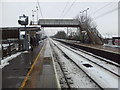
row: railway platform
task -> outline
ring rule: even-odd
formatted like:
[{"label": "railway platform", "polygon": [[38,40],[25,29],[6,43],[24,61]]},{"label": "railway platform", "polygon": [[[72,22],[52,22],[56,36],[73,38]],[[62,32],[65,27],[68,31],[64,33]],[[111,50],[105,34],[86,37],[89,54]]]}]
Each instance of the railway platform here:
[{"label": "railway platform", "polygon": [[22,53],[20,55],[9,61],[9,65],[3,67],[2,76],[3,80],[2,81],[2,87],[3,89],[8,88],[19,88],[23,89],[30,88],[60,88],[56,74],[55,69],[54,61],[52,57],[52,54],[49,41],[48,40],[44,40],[44,42],[40,43],[39,46],[36,46],[33,51],[30,51]]},{"label": "railway platform", "polygon": [[[102,88],[109,87],[109,85],[107,85],[101,84],[110,81],[106,78],[105,74],[106,75],[114,80],[115,84],[114,85],[110,84],[113,82],[109,82],[110,85],[113,85],[110,87],[118,87],[117,84],[117,77],[119,77],[119,73],[117,73],[117,67],[119,67],[119,65],[106,60],[106,59],[98,57],[94,55],[89,56],[91,55],[90,54],[85,52],[86,51],[79,51],[74,48],[69,47],[69,45],[66,45],[55,40],[48,38],[49,39],[45,39],[41,44],[40,42],[39,46],[36,46],[33,51],[30,51],[22,53],[18,56],[9,62],[10,64],[4,67],[3,70],[3,83],[3,89],[6,88],[18,88],[21,90],[25,90],[29,88],[48,89],[49,88],[53,89],[72,88],[89,88],[87,87],[95,88],[99,88],[102,90]],[[99,72],[97,72],[97,70],[102,70]],[[103,78],[104,79],[107,80],[104,82]],[[97,63],[99,62],[102,63],[102,64]],[[102,74],[103,72],[105,75]]]},{"label": "railway platform", "polygon": [[47,41],[44,54],[43,64],[43,68],[41,73],[39,79],[37,86],[37,88],[58,88],[57,85],[57,81],[55,75],[54,67],[53,66],[53,62],[52,64],[53,60],[52,62],[51,51],[50,46],[48,41]]},{"label": "railway platform", "polygon": [[77,44],[81,43],[79,44],[81,45],[92,48],[97,49],[103,50],[104,51],[116,53],[120,53],[120,48],[115,47],[111,47],[103,45],[97,45],[91,44],[87,44],[83,43],[85,44],[79,42],[79,41],[65,40],[68,42],[72,42]]},{"label": "railway platform", "polygon": [[61,42],[65,44],[76,48],[77,49],[85,50],[86,51],[96,55],[100,56],[104,58],[109,59],[112,61],[117,63],[120,64],[120,61],[118,60],[120,56],[120,48],[107,47],[103,45],[95,45],[83,44],[79,42],[79,43],[75,41],[74,42],[70,40],[56,39],[54,39]]},{"label": "railway platform", "polygon": [[88,44],[81,44],[88,47],[92,47],[93,48],[98,49],[109,52],[116,53],[120,53],[120,48],[110,47],[102,45],[98,45]]},{"label": "railway platform", "polygon": [[21,88],[40,88],[38,89],[42,88],[40,89],[45,88],[51,88],[55,89],[56,88],[60,88],[60,86],[58,82],[58,79],[57,78],[55,69],[53,61],[52,54],[49,42],[50,41],[46,40],[43,47],[36,58],[32,66],[31,65],[31,70],[28,72],[26,77],[21,85],[20,89]]},{"label": "railway platform", "polygon": [[9,65],[6,65],[6,66],[2,68],[2,86],[3,90],[5,88],[19,88],[24,80],[28,72],[31,68],[31,66],[33,63],[35,59],[40,51],[42,47],[44,42],[40,43],[38,46],[34,47],[34,49],[32,52],[31,50],[27,51],[21,52],[21,54],[14,58],[9,61]]}]

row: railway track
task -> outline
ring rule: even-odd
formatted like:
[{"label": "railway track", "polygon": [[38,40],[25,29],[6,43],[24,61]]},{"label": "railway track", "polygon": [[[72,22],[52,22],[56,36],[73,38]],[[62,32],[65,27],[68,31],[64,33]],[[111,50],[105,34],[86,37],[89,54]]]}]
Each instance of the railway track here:
[{"label": "railway track", "polygon": [[[53,54],[54,60],[58,61],[56,62],[57,64],[56,63],[57,69],[57,71],[60,71],[57,73],[62,74],[59,78],[60,78],[59,81],[60,83],[62,88],[69,88],[67,89],[71,90],[71,88],[70,84],[66,75],[66,72],[62,62],[60,62],[60,61],[57,56],[58,55],[54,52],[53,47],[52,49],[54,53],[51,54]],[[62,85],[63,83],[64,85],[63,87]],[[59,70],[58,68],[59,66]],[[51,46],[52,48],[52,45]]]},{"label": "railway track", "polygon": [[[69,48],[61,44],[62,46],[66,48],[79,55],[89,61],[97,65],[102,68],[115,75],[119,77],[120,77],[119,73],[118,72],[114,72],[108,68],[105,67],[94,61],[80,54]],[[92,56],[99,60],[101,60],[105,62],[113,65],[117,67],[117,69],[120,69],[120,66],[116,64],[112,63],[110,63],[110,62],[100,58],[94,55],[90,55]],[[91,54],[85,53],[89,55]],[[82,51],[82,52],[86,53],[83,51]],[[80,49],[79,51],[81,51]],[[72,46],[72,48],[73,48],[73,47]]]},{"label": "railway track", "polygon": [[120,65],[119,64],[108,60],[99,56],[97,56],[91,53],[89,53],[85,51],[75,47],[71,46],[69,47],[76,50],[77,50],[84,53],[94,57],[102,61],[104,61],[117,67],[120,68]]},{"label": "railway track", "polygon": [[[59,58],[57,53],[54,53],[54,55],[56,59],[57,60],[59,60],[57,62],[62,72],[64,78],[67,85],[67,88],[70,90],[73,88],[77,88],[73,86],[73,82],[72,81],[74,80],[71,80],[71,76],[70,78],[67,73],[68,73],[68,69],[67,71],[65,66],[63,65],[67,64],[65,62],[61,62],[60,60],[60,56]],[[95,85],[94,89],[95,88],[98,90],[102,90],[104,89],[100,86],[99,85],[96,81],[95,81],[85,72],[83,71],[85,70],[83,70],[74,62],[65,54],[64,53],[64,57],[67,58],[70,63],[73,63],[70,65],[73,65],[75,69],[75,66],[77,68],[82,72],[83,76],[81,77],[86,77],[87,76],[90,80],[89,81],[93,83],[94,83],[94,87]],[[62,53],[63,55],[63,52],[59,49]],[[56,45],[54,43],[55,47]],[[53,47],[53,45],[51,46],[52,47]],[[54,48],[52,48],[52,49],[53,49]],[[55,52],[55,51],[54,50],[54,52]],[[93,81],[91,81],[91,80],[92,80]],[[87,86],[87,88],[88,88],[88,87]]]},{"label": "railway track", "polygon": [[[116,67],[116,69],[120,70],[120,65],[116,63],[112,62],[109,61],[109,60],[106,60],[104,58],[97,56],[82,50],[74,47],[76,47],[70,46],[70,48],[60,43],[60,45],[79,55],[87,60],[95,64],[113,74],[117,76],[120,77],[120,75],[119,74],[118,71],[115,72],[114,71],[109,69],[109,67],[105,67],[103,65],[101,65],[95,61],[94,61],[88,58],[88,57],[86,57],[80,53],[79,53],[75,51],[76,50],[86,54],[85,55],[89,55],[100,61],[101,60],[101,61],[104,61],[104,63],[106,63],[105,66],[109,63],[111,66],[113,65]],[[72,50],[72,49],[75,49],[75,50]],[[71,50],[70,48],[72,48]]]},{"label": "railway track", "polygon": [[[92,73],[91,75],[89,70],[86,70],[82,67],[83,65],[87,65],[85,66],[88,67],[86,66],[90,67],[94,67],[93,66],[96,68],[97,67],[99,67],[101,70],[101,68],[105,70],[105,73],[107,70],[107,73],[111,73],[113,76],[114,74],[115,80],[117,76],[117,78],[120,77],[120,75],[116,73],[111,70],[107,69],[106,67],[102,66],[97,63],[93,61],[88,58],[87,58],[74,50],[70,49],[69,47],[65,46],[64,45],[60,43],[56,43],[56,42],[52,40],[52,43],[62,52],[64,56],[72,62],[81,70],[96,84],[99,88],[103,90],[103,89],[107,87],[108,88],[110,87],[104,86],[105,85],[101,84],[101,80],[100,83],[98,79],[97,81],[94,77],[93,79]],[[78,55],[88,61],[96,65],[96,67],[94,66],[94,65],[89,64],[82,64],[82,65],[82,66],[80,64],[76,62],[72,57],[71,59],[71,56],[66,53],[65,54],[65,50],[64,52],[65,48],[70,51],[77,55]],[[116,64],[114,65],[119,67],[119,65]],[[64,50],[60,48],[63,47],[64,47]],[[93,57],[98,58],[96,56]],[[104,80],[103,82],[105,83]],[[83,50],[82,52],[84,52]],[[107,63],[109,63],[108,61]]]},{"label": "railway track", "polygon": [[[77,47],[70,45],[66,45],[69,46],[71,48],[84,53],[94,57],[102,61],[104,61],[117,67],[120,68],[120,64],[117,63],[109,60],[105,58],[98,56],[88,52],[78,48],[79,47]],[[63,45],[62,43],[61,45]],[[56,40],[56,39],[55,38],[55,40]],[[76,42],[75,41],[75,43],[76,43]],[[74,44],[74,43],[73,42],[73,44]]]},{"label": "railway track", "polygon": [[[79,43],[79,44],[74,42],[70,42],[66,40],[53,39],[60,42],[68,46],[72,46],[78,48],[78,49],[82,49],[83,50],[91,53],[95,55],[106,59],[110,62],[112,62],[111,65],[113,62],[119,64],[120,65],[119,59],[120,55],[118,50],[114,49],[113,49],[115,52],[107,50],[105,50],[105,49],[109,49],[107,48],[106,48],[103,50],[103,49],[96,48],[84,45],[83,45]],[[103,48],[104,48],[104,47],[103,46]]]}]

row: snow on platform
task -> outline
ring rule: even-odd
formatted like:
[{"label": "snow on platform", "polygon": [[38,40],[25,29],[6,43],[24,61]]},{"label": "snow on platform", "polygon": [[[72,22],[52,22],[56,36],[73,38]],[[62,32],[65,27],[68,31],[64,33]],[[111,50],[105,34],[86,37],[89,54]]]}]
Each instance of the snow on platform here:
[{"label": "snow on platform", "polygon": [[3,59],[1,57],[1,63],[0,68],[3,68],[7,65],[9,65],[9,61],[12,60],[23,53],[28,53],[28,51],[23,51],[25,52],[18,52],[14,54],[12,54],[12,55],[7,57]]}]

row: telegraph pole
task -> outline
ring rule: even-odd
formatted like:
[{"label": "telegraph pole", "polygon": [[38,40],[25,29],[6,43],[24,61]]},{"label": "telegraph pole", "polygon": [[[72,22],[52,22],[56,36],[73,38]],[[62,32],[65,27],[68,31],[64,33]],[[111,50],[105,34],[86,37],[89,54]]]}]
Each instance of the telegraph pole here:
[{"label": "telegraph pole", "polygon": [[87,20],[87,11],[90,9],[88,8],[84,10],[79,13],[82,13],[82,17],[81,20],[83,23],[83,16],[85,11],[86,13],[86,22]]},{"label": "telegraph pole", "polygon": [[81,11],[83,12],[79,12],[82,14],[81,18],[81,22],[83,22],[83,13],[85,12]]},{"label": "telegraph pole", "polygon": [[36,6],[37,12],[37,24],[38,22],[38,6]]},{"label": "telegraph pole", "polygon": [[33,23],[34,25],[34,15],[35,17],[34,12],[36,12],[36,10],[32,10],[32,11]]},{"label": "telegraph pole", "polygon": [[[79,13],[82,13],[81,22],[82,23],[86,22],[87,25],[87,11],[90,9],[88,8],[84,10]],[[84,44],[84,36],[82,32],[83,31],[80,31],[81,35],[81,39]],[[84,21],[83,17],[84,18],[83,14],[84,16],[84,12],[86,12],[86,16],[85,19],[86,17],[85,21]]]},{"label": "telegraph pole", "polygon": [[90,9],[88,8],[85,10],[83,11],[86,11],[86,22],[87,20],[87,11]]}]

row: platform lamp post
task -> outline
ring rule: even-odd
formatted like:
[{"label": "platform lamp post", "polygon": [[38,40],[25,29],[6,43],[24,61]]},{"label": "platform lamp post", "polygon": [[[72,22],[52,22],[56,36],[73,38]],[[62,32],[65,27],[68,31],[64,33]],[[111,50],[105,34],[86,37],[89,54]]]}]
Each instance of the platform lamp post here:
[{"label": "platform lamp post", "polygon": [[24,25],[25,27],[25,35],[24,46],[24,50],[29,50],[29,47],[27,34],[26,25],[28,25],[28,16],[24,16],[26,15],[24,13],[23,16],[19,16],[19,18],[18,22],[20,25]]},{"label": "platform lamp post", "polygon": [[90,9],[88,8],[85,10],[83,11],[86,12],[86,23],[87,21],[87,11]]},{"label": "platform lamp post", "polygon": [[87,20],[87,11],[90,9],[88,8],[84,10],[79,13],[82,13],[82,17],[81,20],[83,23],[83,16],[85,11],[86,13],[86,22]]}]

